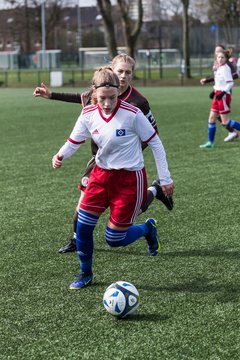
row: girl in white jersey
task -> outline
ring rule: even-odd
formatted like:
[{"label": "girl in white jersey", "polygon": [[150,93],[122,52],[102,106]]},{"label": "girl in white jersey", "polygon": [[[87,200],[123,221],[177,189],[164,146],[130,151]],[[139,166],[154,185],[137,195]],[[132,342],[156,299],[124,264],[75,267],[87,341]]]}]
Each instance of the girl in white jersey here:
[{"label": "girl in white jersey", "polygon": [[213,148],[216,130],[216,124],[217,118],[220,114],[222,124],[228,129],[234,128],[232,129],[240,130],[240,123],[234,120],[230,120],[229,115],[231,111],[230,107],[231,99],[231,90],[234,84],[232,75],[230,67],[227,63],[228,57],[228,53],[223,51],[216,54],[216,61],[218,65],[214,75],[214,97],[211,106],[208,122],[208,141],[204,144],[199,146],[202,148]]},{"label": "girl in white jersey", "polygon": [[[215,48],[214,57],[215,60],[213,66],[213,73],[216,73],[215,72],[219,66],[219,65],[216,60],[216,56],[218,52],[225,52],[228,54],[228,58],[227,63],[230,67],[233,79],[234,80],[239,78],[239,76],[236,63],[236,58],[232,56],[232,49],[227,49],[221,44],[217,44]],[[224,138],[224,142],[228,142],[238,138],[239,137],[238,132],[233,129],[228,128],[228,135]],[[201,85],[203,85],[207,83],[214,82],[214,76],[204,78],[200,80]],[[209,98],[212,99],[214,98],[214,90],[209,94]],[[218,119],[221,123],[221,119],[219,115]]]},{"label": "girl in white jersey", "polygon": [[[155,130],[158,132],[156,121],[152,113],[147,99],[134,88],[131,84],[135,67],[135,60],[126,54],[119,54],[113,58],[110,66],[117,75],[120,83],[119,92],[119,98],[139,108],[144,114]],[[73,237],[67,241],[65,245],[60,247],[59,253],[63,254],[69,252],[76,251],[76,233],[78,214],[78,209],[81,201],[84,195],[86,186],[87,186],[90,173],[95,164],[95,157],[97,150],[97,146],[91,138],[91,148],[92,156],[87,165],[78,188],[81,190],[80,198],[73,216]],[[50,92],[50,91],[43,83],[42,86],[35,89],[34,96],[54,99],[82,104],[84,106],[91,104],[92,89],[81,94],[61,93]],[[161,201],[167,207],[168,211],[173,209],[173,200],[171,197],[167,197],[163,192],[159,182],[154,181],[148,189],[148,196],[146,201],[141,208],[142,213],[146,211],[148,207],[155,198]],[[147,144],[142,143],[142,151],[146,148]]]},{"label": "girl in white jersey", "polygon": [[67,141],[52,160],[53,168],[60,168],[63,161],[68,158],[84,143],[87,138],[92,138],[98,146],[96,158],[96,164],[91,174],[85,195],[79,206],[76,244],[80,263],[80,274],[74,282],[70,285],[69,289],[80,289],[91,283],[93,278],[92,266],[93,258],[93,231],[101,214],[109,207],[110,215],[105,234],[105,239],[111,247],[126,246],[134,242],[141,237],[146,238],[150,255],[154,257],[160,250],[160,244],[157,233],[155,219],[147,219],[145,223],[137,225],[133,225],[142,204],[146,200],[147,192],[147,181],[141,145],[141,141],[146,143],[151,147],[157,168],[158,177],[165,192],[169,197],[173,195],[174,185],[169,172],[164,149],[157,133],[139,109],[119,99],[119,80],[116,74],[107,66],[96,71],[93,80],[95,104],[85,107],[80,115],[70,136]]}]

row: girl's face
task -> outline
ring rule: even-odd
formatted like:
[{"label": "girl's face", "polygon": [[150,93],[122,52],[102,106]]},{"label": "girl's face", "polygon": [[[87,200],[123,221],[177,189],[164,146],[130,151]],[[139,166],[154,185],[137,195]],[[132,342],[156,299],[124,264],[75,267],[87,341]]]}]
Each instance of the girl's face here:
[{"label": "girl's face", "polygon": [[118,61],[113,68],[114,74],[115,72],[118,77],[120,82],[120,92],[123,93],[128,87],[129,86],[133,76],[133,71],[132,66],[130,63],[123,61]]},{"label": "girl's face", "polygon": [[225,54],[223,52],[219,52],[216,57],[217,62],[219,65],[223,65],[225,64],[227,60]]},{"label": "girl's face", "polygon": [[119,91],[118,88],[112,87],[100,87],[95,90],[95,94],[97,99],[97,101],[102,111],[107,115],[108,115],[112,114],[116,107],[118,102]]}]

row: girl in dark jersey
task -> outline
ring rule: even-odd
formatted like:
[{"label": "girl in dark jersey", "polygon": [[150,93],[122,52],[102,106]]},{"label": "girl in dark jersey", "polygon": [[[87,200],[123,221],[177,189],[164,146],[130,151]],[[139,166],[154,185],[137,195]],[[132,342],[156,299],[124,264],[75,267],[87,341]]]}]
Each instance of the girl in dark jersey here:
[{"label": "girl in dark jersey", "polygon": [[[130,85],[135,67],[135,60],[126,54],[119,54],[111,61],[111,67],[118,77],[120,82],[120,93],[119,98],[139,108],[157,132],[158,132],[156,121],[152,113],[148,102],[146,98],[132,86]],[[42,97],[48,99],[57,100],[81,104],[83,107],[90,104],[92,99],[93,89],[87,91],[82,93],[62,93],[50,92],[46,85],[41,84],[41,86],[36,88],[33,94],[36,97]],[[73,217],[73,224],[74,238],[69,240],[67,244],[59,249],[60,253],[70,252],[76,250],[76,243],[75,239],[76,235],[77,217],[79,205],[84,195],[84,191],[88,183],[89,176],[95,164],[95,156],[98,149],[95,143],[91,140],[91,148],[92,156],[88,163],[80,183],[79,188],[81,191],[79,202]],[[148,198],[141,210],[142,212],[146,211],[148,207],[154,199],[154,197],[163,202],[166,207],[171,211],[173,207],[173,202],[172,197],[169,197],[164,194],[164,186],[163,189],[158,181],[154,181],[152,185],[148,189]],[[142,142],[142,149],[144,150],[148,146]]]}]

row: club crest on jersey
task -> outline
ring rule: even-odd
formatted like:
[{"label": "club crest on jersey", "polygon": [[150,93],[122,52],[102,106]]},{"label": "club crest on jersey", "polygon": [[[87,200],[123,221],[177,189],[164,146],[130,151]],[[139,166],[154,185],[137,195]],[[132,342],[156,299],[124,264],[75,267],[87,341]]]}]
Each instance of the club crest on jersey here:
[{"label": "club crest on jersey", "polygon": [[116,129],[116,136],[120,137],[121,136],[125,136],[125,129]]}]

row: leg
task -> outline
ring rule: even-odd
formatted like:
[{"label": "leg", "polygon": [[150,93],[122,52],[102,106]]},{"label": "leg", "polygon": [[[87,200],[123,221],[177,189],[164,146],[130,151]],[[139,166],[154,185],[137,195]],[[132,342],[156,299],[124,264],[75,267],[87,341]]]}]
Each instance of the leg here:
[{"label": "leg", "polygon": [[[148,243],[150,254],[155,256],[160,249],[160,244],[157,235],[156,225],[154,219],[148,219],[144,224],[132,225],[133,224],[140,209],[141,203],[145,202],[147,197],[147,179],[145,169],[134,172],[128,172],[122,169],[117,171],[111,179],[109,187],[110,218],[105,233],[105,237],[108,244],[113,247],[126,246],[131,244],[143,236],[145,237]],[[126,183],[126,178],[128,186],[123,188],[122,184]],[[116,194],[122,194],[120,196]]]},{"label": "leg", "polygon": [[80,203],[84,195],[84,191],[81,191],[81,193],[79,201],[74,213],[73,218],[73,238],[72,238],[63,246],[59,249],[59,253],[64,254],[62,253],[74,252],[77,250],[76,245],[76,236],[77,226],[78,212],[80,205]]},{"label": "leg", "polygon": [[144,203],[141,208],[140,214],[146,211],[153,201],[155,197],[164,204],[169,211],[171,211],[173,208],[173,200],[172,196],[169,197],[165,195],[160,184],[156,179],[148,189],[147,192],[147,199]]},{"label": "leg", "polygon": [[234,120],[229,119],[229,114],[221,114],[221,117],[223,125],[225,126],[227,130],[232,128],[238,130],[236,131],[240,131],[240,123]]},{"label": "leg", "polygon": [[239,136],[237,130],[238,132],[239,128],[238,123],[233,120],[229,120],[230,107],[231,101],[231,94],[225,94],[224,96],[224,100],[222,99],[218,102],[219,110],[221,114],[220,115],[220,121],[222,124],[228,131],[229,132],[227,137],[225,137],[224,141],[226,142],[231,141],[238,137]]},{"label": "leg", "polygon": [[114,247],[127,246],[133,243],[139,239],[139,238],[143,237],[147,240],[149,252],[151,256],[155,256],[161,249],[156,227],[156,223],[154,219],[150,218],[151,219],[147,219],[145,223],[131,226],[127,228],[116,227],[113,223],[109,222],[105,232],[105,239],[109,246]]},{"label": "leg", "polygon": [[214,146],[214,142],[216,130],[216,121],[218,114],[218,113],[211,111],[210,112],[208,123],[208,139],[207,143],[200,145],[200,148],[213,148]]},{"label": "leg", "polygon": [[73,234],[74,232],[73,238],[68,241],[66,245],[65,245],[59,249],[59,253],[63,253],[72,252],[76,251],[76,235],[77,223],[78,211],[80,207],[80,204],[84,196],[86,188],[88,184],[90,175],[95,165],[95,155],[97,151],[96,144],[92,141],[91,145],[92,149],[92,153],[93,155],[89,162],[88,162],[84,173],[80,183],[78,187],[81,192],[79,201],[73,216]]},{"label": "leg", "polygon": [[93,258],[93,232],[99,218],[99,214],[95,213],[90,213],[81,209],[80,209],[78,213],[77,236],[76,243],[77,249],[80,265],[80,274],[77,278],[69,287],[71,289],[80,289],[88,285],[92,282],[93,276],[92,270]]},{"label": "leg", "polygon": [[[233,141],[233,140],[238,138],[239,137],[238,132],[231,127],[228,127],[228,129],[226,129],[228,131],[228,135],[224,138],[224,142],[228,142]],[[217,119],[218,119],[218,121],[222,124],[224,128],[226,128],[222,122],[220,114]]]}]

